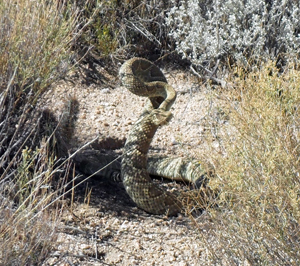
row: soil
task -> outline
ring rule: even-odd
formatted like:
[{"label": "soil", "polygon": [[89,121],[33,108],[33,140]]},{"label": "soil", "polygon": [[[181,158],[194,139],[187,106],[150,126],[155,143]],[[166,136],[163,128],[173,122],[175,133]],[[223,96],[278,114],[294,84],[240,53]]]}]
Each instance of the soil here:
[{"label": "soil", "polygon": [[[91,178],[83,184],[77,187],[74,193],[74,199],[69,198],[69,203],[60,222],[57,243],[50,257],[43,265],[199,265],[210,265],[206,244],[200,235],[209,233],[205,225],[208,218],[205,211],[200,212],[192,217],[181,215],[174,217],[167,217],[148,214],[142,210],[138,209],[126,193],[121,183],[115,183],[95,178]],[[113,82],[103,85],[85,84],[82,79],[76,79],[72,82],[63,82],[52,88],[44,97],[43,104],[45,108],[50,108],[59,119],[64,108],[72,99],[78,101],[78,111],[76,115],[75,130],[70,137],[69,146],[77,149],[95,138],[94,147],[102,148],[120,151],[129,131],[141,112],[147,99],[136,96],[119,85],[115,77],[107,77]],[[191,74],[180,71],[165,71],[164,72],[170,84],[176,89],[178,96],[171,110],[174,116],[170,123],[158,130],[152,143],[150,153],[158,153],[173,156],[185,156],[198,158],[205,161],[205,155],[208,151],[207,147],[206,136],[218,134],[212,131],[214,127],[212,120],[226,127],[226,118],[217,106],[216,101],[216,93],[210,86],[206,86]],[[217,136],[211,145],[216,149],[220,148]]]}]

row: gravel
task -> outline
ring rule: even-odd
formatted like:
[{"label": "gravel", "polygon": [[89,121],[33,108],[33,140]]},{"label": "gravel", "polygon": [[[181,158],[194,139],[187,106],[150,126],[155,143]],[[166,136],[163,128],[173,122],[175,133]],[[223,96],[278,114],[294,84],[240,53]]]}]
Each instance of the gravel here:
[{"label": "gravel", "polygon": [[[43,265],[178,265],[182,266],[203,265],[209,265],[209,253],[206,247],[207,243],[201,238],[201,233],[206,233],[205,222],[207,218],[205,212],[193,219],[180,215],[176,217],[168,217],[150,215],[137,208],[128,196],[120,183],[115,184],[95,179],[91,179],[84,184],[78,187],[75,192],[75,200],[71,208],[66,208],[59,226],[58,239],[50,258]],[[108,86],[84,85],[79,79],[72,83],[60,83],[44,95],[43,106],[49,108],[59,117],[63,107],[71,98],[76,98],[79,104],[74,134],[70,141],[71,148],[78,148],[98,136],[98,143],[105,142],[108,149],[121,149],[127,134],[138,117],[147,100],[134,95],[119,85],[114,88]],[[213,92],[205,88],[192,76],[186,73],[174,72],[165,73],[169,82],[178,92],[177,99],[171,110],[174,116],[170,123],[158,130],[151,147],[150,153],[161,153],[173,156],[189,156],[204,159],[207,145],[205,136],[211,128],[210,119],[213,115],[220,120],[220,115],[216,110]],[[213,145],[218,146],[218,142],[214,141]],[[87,197],[87,190],[92,192]],[[106,142],[109,138],[113,142]]]}]

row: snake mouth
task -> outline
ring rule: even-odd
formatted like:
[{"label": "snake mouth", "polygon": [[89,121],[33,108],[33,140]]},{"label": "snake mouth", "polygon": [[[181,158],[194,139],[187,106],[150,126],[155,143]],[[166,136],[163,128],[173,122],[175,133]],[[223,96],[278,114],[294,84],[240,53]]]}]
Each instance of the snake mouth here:
[{"label": "snake mouth", "polygon": [[165,98],[163,97],[150,97],[150,100],[154,109],[158,109],[163,102],[164,102]]},{"label": "snake mouth", "polygon": [[167,81],[161,70],[151,62],[142,58],[134,58],[125,62],[121,67],[119,72],[123,83],[129,91],[137,95],[147,97],[150,99],[152,106],[148,106],[142,114],[131,130],[126,141],[123,152],[124,152],[121,166],[121,170],[124,186],[128,194],[139,207],[151,213],[158,214],[162,214],[167,212],[172,215],[176,213],[180,212],[179,203],[174,195],[163,191],[152,182],[147,170],[147,155],[150,144],[157,129],[161,126],[166,124],[171,120],[172,116],[170,109],[176,98],[176,93],[173,87],[167,83]]}]

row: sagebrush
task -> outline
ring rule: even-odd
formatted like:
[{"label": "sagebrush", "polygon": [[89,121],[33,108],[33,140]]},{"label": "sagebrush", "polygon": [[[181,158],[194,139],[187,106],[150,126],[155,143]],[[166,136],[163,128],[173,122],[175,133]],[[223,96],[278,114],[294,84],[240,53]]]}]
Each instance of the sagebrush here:
[{"label": "sagebrush", "polygon": [[[166,21],[170,28],[170,34],[176,43],[176,49],[183,57],[188,59],[195,65],[205,65],[214,66],[218,60],[222,60],[225,65],[228,64],[237,63],[245,67],[251,64],[255,64],[262,60],[265,62],[270,59],[284,61],[298,56],[300,49],[300,5],[299,1],[288,0],[284,1],[277,0],[273,1],[249,0],[245,1],[231,0],[222,1],[216,0],[184,0],[170,9],[167,15]],[[285,64],[283,61],[279,64]]]}]

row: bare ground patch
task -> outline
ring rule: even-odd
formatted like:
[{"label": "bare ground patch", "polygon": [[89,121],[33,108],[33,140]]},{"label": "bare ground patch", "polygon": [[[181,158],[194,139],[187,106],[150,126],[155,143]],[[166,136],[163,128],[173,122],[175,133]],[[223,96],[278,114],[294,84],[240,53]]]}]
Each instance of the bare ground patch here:
[{"label": "bare ground patch", "polygon": [[[195,218],[198,223],[203,220],[203,229],[198,227],[187,217],[181,216],[168,218],[166,217],[150,215],[137,208],[126,193],[121,183],[113,183],[93,178],[76,188],[74,196],[74,202],[67,207],[61,222],[57,245],[51,256],[43,265],[198,265],[203,264],[208,255],[205,250],[206,243],[202,243],[200,231],[205,233],[205,212]],[[119,86],[115,88],[108,86],[85,85],[79,81],[74,83],[61,83],[45,95],[44,106],[50,108],[55,114],[59,115],[64,104],[72,97],[76,98],[79,104],[74,134],[70,142],[72,148],[78,148],[98,136],[97,142],[103,148],[120,151],[130,129],[137,119],[145,104],[146,99],[133,95],[124,88]],[[226,125],[226,120],[215,106],[213,98],[214,92],[208,90],[189,74],[180,72],[165,73],[168,80],[174,87],[178,93],[177,99],[171,110],[174,116],[170,123],[158,130],[151,147],[150,153],[161,153],[173,156],[186,156],[199,158],[199,160],[205,159],[206,147],[205,136],[212,127],[212,117],[216,118],[218,123]],[[219,143],[217,137],[214,144],[218,150]]]}]

